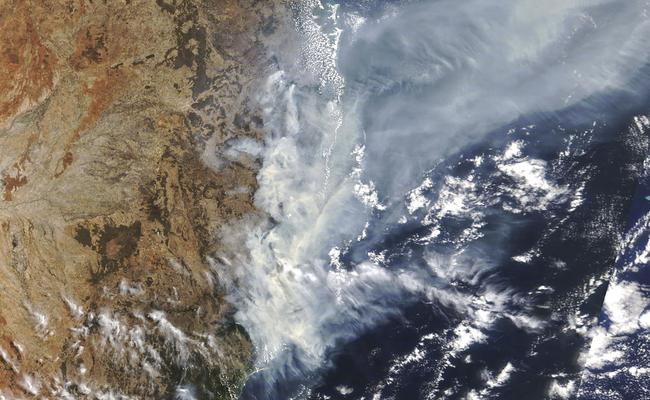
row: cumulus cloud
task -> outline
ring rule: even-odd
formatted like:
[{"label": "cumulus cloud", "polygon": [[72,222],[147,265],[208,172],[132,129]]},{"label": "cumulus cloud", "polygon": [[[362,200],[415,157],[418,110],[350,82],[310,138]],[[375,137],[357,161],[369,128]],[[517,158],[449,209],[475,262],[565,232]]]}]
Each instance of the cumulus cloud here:
[{"label": "cumulus cloud", "polygon": [[[488,315],[508,318],[523,329],[538,330],[542,323],[526,315],[526,303],[506,287],[490,286],[485,280],[499,252],[482,253],[478,247],[453,260],[440,256],[423,269],[407,265],[382,265],[381,250],[370,252],[368,246],[353,247],[360,237],[380,248],[390,225],[427,207],[430,220],[467,213],[479,199],[477,183],[448,178],[437,202],[424,195],[435,186],[423,176],[443,158],[520,118],[549,119],[563,111],[567,124],[579,124],[638,101],[642,88],[639,83],[649,58],[646,39],[650,34],[650,24],[642,14],[645,1],[585,0],[519,1],[444,0],[413,3],[393,14],[354,25],[346,42],[339,33],[350,18],[337,18],[338,9],[323,4],[327,21],[320,26],[310,14],[316,2],[305,2],[296,14],[298,28],[304,35],[303,72],[288,60],[279,60],[285,70],[270,75],[260,96],[267,132],[266,143],[232,143],[232,157],[248,154],[262,159],[255,205],[268,216],[241,221],[234,229],[224,228],[222,238],[231,250],[214,266],[238,311],[236,318],[247,330],[257,350],[259,368],[278,376],[319,368],[333,345],[353,338],[388,317],[411,299],[424,296],[437,299],[467,316]],[[515,182],[518,191],[511,191],[521,208],[543,209],[553,202],[568,199],[568,189],[549,180],[545,161],[522,156],[521,143],[512,142],[499,161],[500,172]],[[475,298],[446,287],[449,278],[480,286],[478,293],[491,300],[480,305]],[[459,347],[467,340],[479,341],[490,324],[458,326]],[[477,222],[466,242],[476,240],[481,223]],[[582,107],[579,113],[567,112],[573,107]],[[506,311],[515,304],[519,312]]]}]

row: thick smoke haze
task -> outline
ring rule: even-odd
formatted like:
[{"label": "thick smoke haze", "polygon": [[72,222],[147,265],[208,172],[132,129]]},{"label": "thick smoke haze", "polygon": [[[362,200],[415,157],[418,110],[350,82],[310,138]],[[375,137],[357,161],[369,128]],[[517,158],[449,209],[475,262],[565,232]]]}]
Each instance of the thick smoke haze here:
[{"label": "thick smoke haze", "polygon": [[[448,156],[504,130],[516,120],[552,121],[560,115],[565,126],[586,124],[637,104],[647,88],[643,86],[649,54],[650,21],[647,16],[647,0],[554,0],[550,1],[444,0],[414,2],[371,19],[327,2],[307,1],[295,5],[296,25],[305,40],[300,61],[278,55],[281,69],[268,77],[258,100],[264,109],[267,137],[262,150],[250,143],[238,147],[239,153],[250,148],[263,159],[255,205],[268,216],[242,221],[242,225],[224,230],[223,237],[233,251],[215,258],[220,277],[238,311],[235,318],[249,333],[257,352],[257,371],[267,383],[306,376],[326,365],[328,352],[396,313],[409,301],[422,297],[436,305],[452,308],[478,323],[458,328],[469,336],[480,340],[480,331],[496,314],[505,315],[524,329],[537,330],[541,323],[528,315],[525,296],[488,279],[500,256],[497,245],[508,240],[508,221],[486,243],[469,243],[462,252],[451,255],[429,248],[419,261],[385,266],[378,251],[390,228],[408,216],[418,190],[431,189],[425,177]],[[503,173],[543,193],[547,204],[569,202],[577,196],[576,188],[552,183],[546,175],[544,161],[515,164],[516,147],[501,156]],[[453,279],[477,286],[486,303],[481,303],[448,286]],[[523,203],[522,207],[541,207],[546,205]],[[526,167],[526,177],[517,172]]]},{"label": "thick smoke haze", "polygon": [[[645,41],[650,29],[645,13],[646,1],[563,1],[434,1],[407,7],[398,15],[364,27],[355,35],[354,42],[343,49],[340,60],[347,91],[359,106],[358,117],[366,134],[367,167],[364,172],[389,196],[399,196],[436,160],[519,117],[542,117],[584,101],[593,107],[593,113],[574,116],[587,119],[608,111],[612,92],[641,92],[639,76],[648,61],[648,47]],[[386,168],[387,163],[401,168]]]}]

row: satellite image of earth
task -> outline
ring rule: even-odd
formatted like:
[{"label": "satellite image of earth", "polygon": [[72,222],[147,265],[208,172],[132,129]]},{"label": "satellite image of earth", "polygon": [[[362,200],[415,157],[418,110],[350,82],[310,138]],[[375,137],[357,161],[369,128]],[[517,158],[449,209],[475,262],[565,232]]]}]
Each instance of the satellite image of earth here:
[{"label": "satellite image of earth", "polygon": [[560,400],[650,400],[650,0],[0,0],[0,400],[26,399],[313,400]]}]

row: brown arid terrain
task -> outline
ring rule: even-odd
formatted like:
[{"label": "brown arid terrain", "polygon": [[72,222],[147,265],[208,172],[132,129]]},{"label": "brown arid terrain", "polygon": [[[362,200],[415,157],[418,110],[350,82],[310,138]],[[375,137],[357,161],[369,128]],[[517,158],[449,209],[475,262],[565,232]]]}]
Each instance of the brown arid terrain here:
[{"label": "brown arid terrain", "polygon": [[271,1],[239,0],[0,0],[0,313],[0,398],[78,399],[163,398],[234,398],[251,366],[252,349],[245,333],[232,322],[232,311],[223,298],[209,257],[219,248],[215,233],[219,227],[251,212],[259,160],[244,155],[221,162],[220,153],[228,141],[243,137],[261,139],[261,120],[253,103],[255,82],[273,62],[264,45],[276,35],[281,5]]}]

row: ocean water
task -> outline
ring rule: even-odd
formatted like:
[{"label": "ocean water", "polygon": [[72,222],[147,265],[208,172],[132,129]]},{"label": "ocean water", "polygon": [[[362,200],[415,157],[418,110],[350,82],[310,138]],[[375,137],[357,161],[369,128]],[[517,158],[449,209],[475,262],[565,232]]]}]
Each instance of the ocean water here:
[{"label": "ocean water", "polygon": [[[624,247],[638,259],[641,234],[631,237],[646,194],[636,188],[647,177],[649,60],[647,2],[639,0],[491,1],[334,1],[310,0],[290,3],[301,55],[279,49],[277,68],[268,74],[258,100],[264,111],[265,142],[252,147],[262,163],[254,202],[264,214],[224,228],[222,238],[231,249],[215,258],[220,279],[237,311],[235,319],[248,333],[256,349],[256,364],[241,397],[247,399],[474,399],[617,398],[616,383],[601,373],[604,364],[594,358],[593,345],[617,346],[616,336],[645,330],[644,283],[621,285]],[[631,322],[617,310],[630,299],[635,302],[638,322]],[[625,364],[623,376],[642,381],[646,372]],[[607,387],[609,397],[589,397],[588,385]],[[609,280],[622,288],[605,299]],[[632,286],[641,295],[629,295]]]}]

